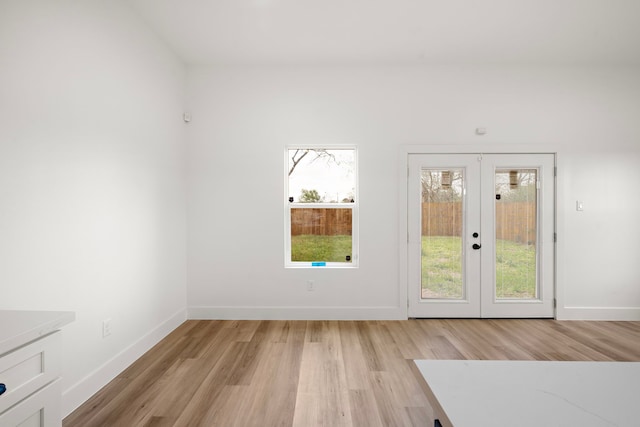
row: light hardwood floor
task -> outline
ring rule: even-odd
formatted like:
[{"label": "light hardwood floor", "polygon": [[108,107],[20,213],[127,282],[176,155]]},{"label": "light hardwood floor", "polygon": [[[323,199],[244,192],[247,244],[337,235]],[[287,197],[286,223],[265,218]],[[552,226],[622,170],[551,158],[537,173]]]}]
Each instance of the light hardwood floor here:
[{"label": "light hardwood floor", "polygon": [[63,427],[118,426],[358,426],[427,426],[431,409],[409,365],[413,359],[474,359],[640,361],[640,322],[562,322],[550,320],[418,320],[395,321],[187,321],[66,418]]}]

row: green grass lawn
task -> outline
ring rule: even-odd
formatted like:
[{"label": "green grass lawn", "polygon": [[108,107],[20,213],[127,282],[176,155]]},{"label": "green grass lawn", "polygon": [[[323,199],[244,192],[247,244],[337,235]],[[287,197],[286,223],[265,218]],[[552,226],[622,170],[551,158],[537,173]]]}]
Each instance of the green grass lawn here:
[{"label": "green grass lawn", "polygon": [[[461,247],[461,239],[457,237],[422,237],[422,282],[423,298],[462,298]],[[497,245],[496,264],[497,298],[521,298],[526,299],[535,298],[536,280],[535,247],[502,240],[498,240]],[[292,236],[291,245],[292,261],[305,262],[321,261],[330,262],[345,262],[346,256],[352,254],[352,240],[350,235],[327,236],[309,235]]]},{"label": "green grass lawn", "polygon": [[291,251],[292,261],[305,262],[321,261],[328,262],[346,262],[346,256],[352,256],[352,237],[349,235],[323,236],[317,235],[299,235],[291,237]]},{"label": "green grass lawn", "polygon": [[[457,237],[435,237],[423,236],[422,241],[422,298],[450,298],[454,299],[463,297],[461,253],[461,239]],[[535,298],[536,282],[536,269],[535,246],[525,245],[503,240],[498,240],[496,258],[496,294],[498,298],[517,298],[528,299]]]},{"label": "green grass lawn", "polygon": [[536,249],[535,245],[528,245],[499,239],[496,243],[496,297],[501,298],[532,299],[536,298]]}]

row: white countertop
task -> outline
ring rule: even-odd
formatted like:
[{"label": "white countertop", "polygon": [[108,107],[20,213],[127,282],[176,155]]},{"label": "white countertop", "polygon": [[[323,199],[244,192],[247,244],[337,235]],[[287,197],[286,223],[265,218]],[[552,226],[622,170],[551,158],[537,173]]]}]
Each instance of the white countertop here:
[{"label": "white countertop", "polygon": [[48,334],[75,320],[75,313],[71,312],[53,311],[26,311],[0,310],[0,356],[35,339]]},{"label": "white countertop", "polygon": [[454,427],[523,427],[558,426],[567,427],[640,426],[640,362],[579,362],[416,360],[416,365],[447,416]]}]

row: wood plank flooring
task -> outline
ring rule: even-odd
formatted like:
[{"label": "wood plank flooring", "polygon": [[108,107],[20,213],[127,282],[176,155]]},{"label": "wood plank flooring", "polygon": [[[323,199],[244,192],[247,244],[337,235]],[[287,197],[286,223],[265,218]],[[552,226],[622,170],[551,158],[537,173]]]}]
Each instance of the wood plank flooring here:
[{"label": "wood plank flooring", "polygon": [[63,427],[206,426],[426,426],[431,415],[431,409],[411,368],[412,359],[447,359],[640,361],[640,322],[562,322],[551,320],[418,320],[396,321],[187,321],[66,418]]}]

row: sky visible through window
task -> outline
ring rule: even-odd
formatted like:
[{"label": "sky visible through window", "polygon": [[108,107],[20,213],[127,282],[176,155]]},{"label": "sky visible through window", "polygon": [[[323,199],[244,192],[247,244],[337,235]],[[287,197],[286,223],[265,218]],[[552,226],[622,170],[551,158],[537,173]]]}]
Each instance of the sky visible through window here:
[{"label": "sky visible through window", "polygon": [[[289,197],[293,197],[295,202],[299,202],[303,190],[316,190],[320,198],[319,203],[346,203],[355,198],[355,149],[288,149],[288,168],[291,172],[289,176]],[[299,163],[293,165],[299,159]]]}]

